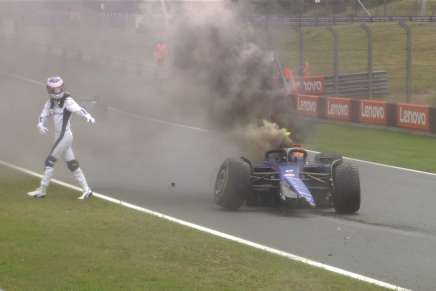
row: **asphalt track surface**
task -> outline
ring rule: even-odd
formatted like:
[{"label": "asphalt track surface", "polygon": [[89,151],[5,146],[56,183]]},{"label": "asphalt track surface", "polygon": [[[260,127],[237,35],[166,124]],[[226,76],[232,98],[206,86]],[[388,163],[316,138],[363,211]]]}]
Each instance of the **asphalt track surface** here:
[{"label": "asphalt track surface", "polygon": [[[96,191],[200,225],[337,267],[414,290],[436,290],[436,282],[434,275],[436,268],[436,212],[433,208],[436,204],[436,176],[411,172],[354,161],[360,172],[362,191],[362,207],[357,215],[336,216],[333,211],[299,210],[288,216],[283,216],[277,210],[258,208],[243,208],[236,212],[225,212],[213,204],[211,187],[216,170],[225,156],[235,154],[235,150],[221,145],[214,135],[197,130],[157,123],[119,112],[112,112],[93,129],[76,119],[73,126],[76,134],[76,151],[89,180]],[[39,172],[52,140],[38,136],[35,124],[43,99],[34,96],[45,92],[35,84],[2,75],[0,79],[1,112],[3,137],[0,145],[1,159]],[[27,70],[24,74],[32,79],[43,80],[48,72]],[[63,165],[59,165],[55,177],[71,182],[71,178]],[[132,147],[131,141],[143,142],[142,135],[148,141],[146,149]],[[109,146],[110,134],[117,135],[117,147]],[[75,85],[80,88],[90,86],[77,81]],[[98,135],[103,131],[107,133],[103,137]],[[38,102],[33,102],[31,98],[38,98]],[[171,187],[171,182],[176,182],[175,187]],[[21,69],[14,67],[16,73]]]}]

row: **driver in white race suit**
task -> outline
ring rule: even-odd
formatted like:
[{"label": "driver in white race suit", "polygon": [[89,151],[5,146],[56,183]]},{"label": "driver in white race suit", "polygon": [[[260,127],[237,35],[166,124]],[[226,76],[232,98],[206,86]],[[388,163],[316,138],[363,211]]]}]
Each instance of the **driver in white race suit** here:
[{"label": "driver in white race suit", "polygon": [[73,100],[69,93],[64,92],[64,83],[61,77],[56,76],[48,78],[47,83],[47,89],[50,99],[46,102],[42,111],[37,125],[39,130],[43,136],[49,131],[45,126],[45,122],[49,117],[53,117],[55,136],[55,142],[45,162],[45,170],[39,187],[34,191],[27,193],[30,197],[41,198],[45,196],[47,188],[53,175],[55,164],[60,157],[65,161],[68,168],[72,173],[74,177],[82,188],[83,193],[78,199],[85,199],[91,197],[93,194],[80,167],[78,162],[75,158],[72,147],[73,135],[70,126],[70,116],[74,113],[86,119],[87,122],[94,124],[95,120],[90,114]]}]

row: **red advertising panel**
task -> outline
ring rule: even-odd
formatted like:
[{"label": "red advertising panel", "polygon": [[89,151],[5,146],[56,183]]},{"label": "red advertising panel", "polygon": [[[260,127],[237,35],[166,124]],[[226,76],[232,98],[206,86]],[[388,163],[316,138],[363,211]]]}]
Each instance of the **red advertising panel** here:
[{"label": "red advertising panel", "polygon": [[325,86],[324,77],[320,76],[314,76],[312,77],[304,77],[302,85],[301,92],[305,94],[319,95],[323,95],[325,92]]},{"label": "red advertising panel", "polygon": [[309,116],[314,117],[318,116],[319,105],[319,96],[307,95],[298,95],[297,98],[297,102],[296,107],[298,112],[305,116]]},{"label": "red advertising panel", "polygon": [[359,116],[361,124],[362,123],[376,124],[383,125],[387,125],[387,110],[385,101],[375,100],[360,100],[360,112]]},{"label": "red advertising panel", "polygon": [[326,113],[326,117],[330,119],[349,121],[351,121],[351,99],[347,98],[332,97],[328,97],[327,100]]},{"label": "red advertising panel", "polygon": [[398,127],[428,131],[430,127],[429,124],[429,111],[428,106],[423,105],[407,104],[403,104],[399,103],[401,104],[397,104],[397,125]]}]

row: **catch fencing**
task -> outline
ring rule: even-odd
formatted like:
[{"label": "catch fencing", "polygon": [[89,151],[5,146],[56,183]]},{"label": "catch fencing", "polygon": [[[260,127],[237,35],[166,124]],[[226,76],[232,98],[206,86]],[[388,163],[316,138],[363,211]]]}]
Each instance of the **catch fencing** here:
[{"label": "catch fencing", "polygon": [[[382,71],[388,73],[389,87],[382,85],[382,92],[368,90],[364,96],[362,91],[355,96],[361,98],[387,98],[396,102],[436,104],[436,86],[433,80],[436,69],[436,60],[432,55],[433,46],[430,41],[436,33],[435,16],[413,17],[398,17],[376,18],[360,17],[363,23],[345,24],[350,18],[334,18],[344,21],[344,25],[335,25],[329,21],[333,18],[317,18],[325,21],[319,21],[317,26],[309,26],[299,25],[300,18],[288,18],[287,22],[277,17],[272,17],[266,21],[274,48],[278,48],[282,61],[293,69],[301,79],[305,74],[305,67],[310,66],[309,75],[338,76],[359,73],[364,73],[371,75],[375,72]],[[333,91],[335,95],[348,95]],[[311,16],[307,21],[316,21]],[[351,93],[346,97],[351,97],[355,95]],[[365,24],[364,20],[373,21]],[[391,19],[393,22],[384,22]]]},{"label": "catch fencing", "polygon": [[375,97],[385,97],[389,94],[388,77],[387,73],[383,71],[376,71],[371,74],[365,73],[343,74],[337,76],[331,76],[325,77],[325,94],[332,96],[340,96],[358,98],[362,98],[370,96]]},{"label": "catch fencing", "polygon": [[314,26],[337,25],[345,24],[362,23],[370,23],[407,22],[427,23],[436,22],[436,16],[335,16],[305,17],[302,16],[298,17],[289,17],[285,20],[290,24],[300,26]]},{"label": "catch fencing", "polygon": [[[431,52],[432,48],[430,43],[436,31],[435,18],[432,4],[428,4],[427,14],[418,16],[389,16],[397,12],[391,11],[388,4],[386,11],[374,13],[370,16],[360,14],[361,10],[358,6],[343,7],[346,3],[355,1],[342,1],[340,6],[323,0],[316,6],[313,1],[300,1],[282,13],[263,15],[251,13],[249,18],[256,24],[256,35],[272,34],[266,37],[267,47],[276,50],[281,62],[294,69],[300,77],[304,75],[303,68],[307,62],[311,65],[310,73],[314,75],[334,76],[340,80],[341,76],[365,72],[370,76],[381,70],[388,74],[389,86],[378,83],[379,79],[374,75],[374,89],[370,89],[370,77],[367,85],[356,93],[345,89],[337,90],[340,86],[333,87],[326,85],[327,93],[342,96],[364,98],[387,98],[409,103],[436,103],[436,86],[432,80],[436,70],[436,61]],[[109,11],[109,5],[102,10],[99,6],[92,10],[81,7],[56,11],[33,7],[36,2],[32,1],[25,5],[26,9],[10,8],[10,14],[0,2],[0,34],[13,34],[32,39],[41,34],[40,39],[45,39],[52,44],[63,43],[67,48],[76,46],[77,42],[71,43],[72,38],[88,45],[87,54],[101,55],[108,54],[139,64],[144,62],[145,54],[152,52],[152,43],[159,39],[159,34],[151,37],[148,30],[157,30],[149,24],[157,22],[160,16],[142,15]],[[420,11],[413,4],[407,11]],[[71,38],[62,31],[71,31],[75,33]],[[317,27],[301,25],[303,23],[319,25]],[[112,30],[119,38],[113,38]],[[30,15],[24,11],[35,11]],[[345,16],[344,11],[353,12]],[[44,33],[50,30],[55,32],[50,34]],[[311,17],[301,16],[310,13]],[[354,13],[354,9],[358,9],[358,13]],[[108,48],[113,49],[109,54]],[[333,25],[341,23],[346,25]]]},{"label": "catch fencing", "polygon": [[268,0],[260,1],[240,0],[238,1],[254,2],[252,5],[256,7],[258,12],[263,13],[287,14],[295,17],[311,15],[315,17],[319,16],[356,17],[382,17],[410,15],[417,16],[431,16],[436,15],[436,4],[434,1],[412,0],[403,1],[381,0],[322,0],[318,1],[312,0],[274,1],[268,6],[264,3]]},{"label": "catch fencing", "polygon": [[376,71],[371,74],[365,73],[343,74],[337,76],[307,76],[302,79],[290,80],[293,84],[293,88],[300,93],[319,96],[323,95],[343,97],[349,97],[361,99],[366,98],[369,96],[376,97],[385,97],[388,95],[389,91],[388,77],[386,72],[380,71]]}]

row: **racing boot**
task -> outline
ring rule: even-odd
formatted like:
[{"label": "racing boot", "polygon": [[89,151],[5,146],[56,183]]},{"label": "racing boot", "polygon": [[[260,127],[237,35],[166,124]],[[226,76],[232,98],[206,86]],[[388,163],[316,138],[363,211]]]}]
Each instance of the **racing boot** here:
[{"label": "racing boot", "polygon": [[46,193],[46,189],[45,188],[40,186],[41,187],[39,187],[33,191],[27,193],[30,197],[37,198],[41,198],[45,197]]},{"label": "racing boot", "polygon": [[79,197],[77,198],[80,200],[84,200],[89,198],[92,197],[93,193],[90,189],[88,190],[83,192],[83,194]]}]

